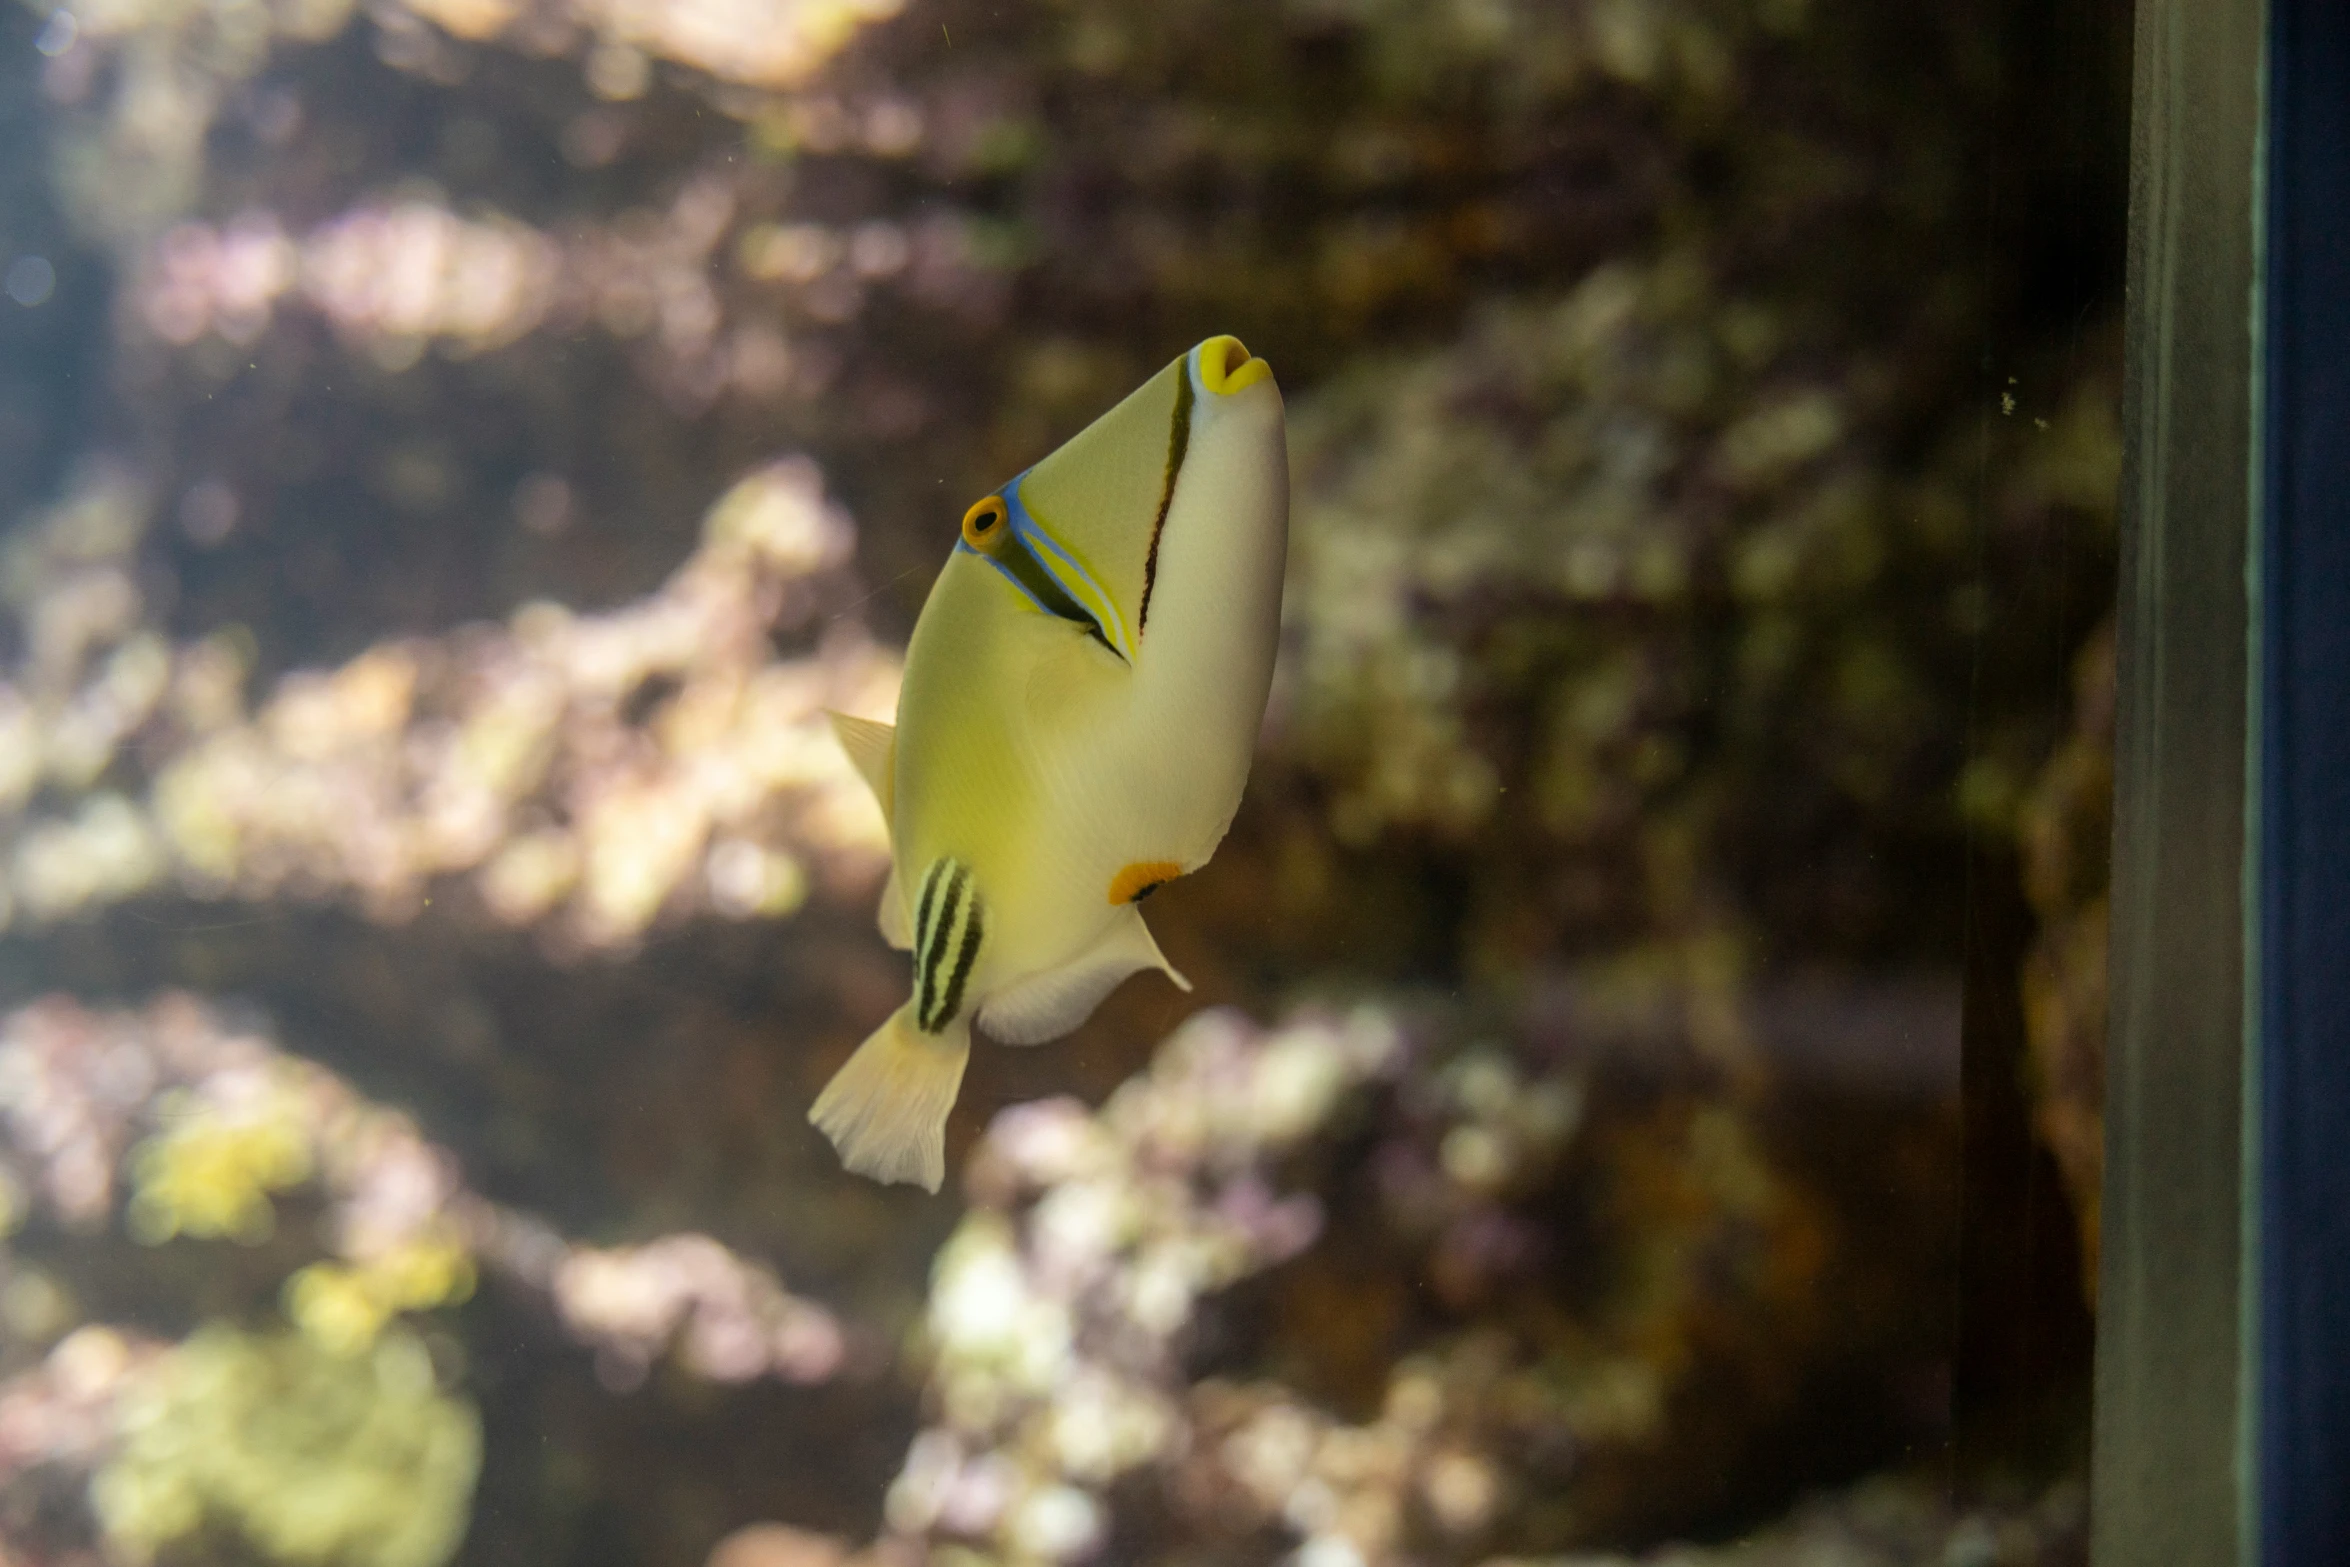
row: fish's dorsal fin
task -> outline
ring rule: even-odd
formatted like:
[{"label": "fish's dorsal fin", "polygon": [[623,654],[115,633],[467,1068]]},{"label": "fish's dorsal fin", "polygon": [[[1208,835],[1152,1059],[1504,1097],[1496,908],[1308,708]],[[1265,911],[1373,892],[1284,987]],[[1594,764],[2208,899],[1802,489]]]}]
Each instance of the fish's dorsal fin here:
[{"label": "fish's dorsal fin", "polygon": [[[894,769],[896,732],[893,725],[827,709],[827,715],[841,748],[868,786],[880,808],[894,847]],[[882,891],[877,921],[880,933],[892,948],[903,951],[912,949],[910,918],[894,858]]]},{"label": "fish's dorsal fin", "polygon": [[894,837],[894,760],[896,733],[893,725],[827,709],[827,715],[841,747],[872,792]]},{"label": "fish's dorsal fin", "polygon": [[985,1000],[978,1014],[979,1027],[992,1037],[1009,1045],[1037,1044],[1062,1036],[1081,1024],[1120,982],[1135,972],[1156,968],[1187,992],[1192,984],[1166,960],[1137,909],[1129,905],[1119,908],[1105,937],[1069,963],[1028,976]]},{"label": "fish's dorsal fin", "polygon": [[911,951],[913,943],[911,922],[897,869],[893,861],[883,887],[877,920],[879,931],[889,946],[898,951]]}]

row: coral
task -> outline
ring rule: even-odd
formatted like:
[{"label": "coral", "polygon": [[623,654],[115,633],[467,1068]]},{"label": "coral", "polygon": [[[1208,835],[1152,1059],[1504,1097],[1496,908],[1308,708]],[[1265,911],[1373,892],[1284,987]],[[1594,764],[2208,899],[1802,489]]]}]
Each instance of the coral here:
[{"label": "coral", "polygon": [[1542,1559],[1497,1558],[1485,1567],[1708,1567],[1735,1562],[1740,1567],[1903,1567],[1917,1563],[1971,1564],[1977,1567],[2073,1567],[2087,1559],[2088,1511],[2086,1495],[2078,1482],[2061,1483],[2036,1498],[1975,1507],[1956,1506],[1928,1485],[1902,1477],[1871,1481],[1842,1494],[1808,1500],[1789,1522],[1717,1549],[1681,1546],[1640,1554],[1583,1554]]},{"label": "coral", "polygon": [[296,1333],[260,1337],[217,1323],[203,1328],[136,1376],[118,1412],[121,1446],[91,1482],[93,1503],[108,1541],[132,1560],[144,1560],[176,1541],[213,1528],[234,1531],[275,1562],[342,1567],[441,1567],[463,1538],[481,1451],[480,1421],[471,1406],[442,1392],[427,1347],[404,1331],[387,1334],[361,1353],[337,1354]]},{"label": "coral", "polygon": [[556,1310],[573,1335],[599,1347],[599,1373],[609,1385],[628,1387],[641,1380],[652,1358],[675,1340],[679,1361],[697,1374],[721,1382],[742,1382],[770,1374],[801,1382],[821,1381],[839,1368],[845,1336],[830,1314],[784,1291],[767,1271],[748,1264],[706,1235],[677,1235],[632,1248],[601,1250],[574,1247],[556,1268],[551,1289]]},{"label": "coral", "polygon": [[283,1297],[287,1318],[305,1335],[334,1354],[357,1354],[379,1341],[392,1317],[463,1301],[473,1289],[475,1273],[471,1255],[459,1241],[442,1235],[403,1242],[354,1264],[320,1262],[307,1265],[287,1279]]},{"label": "coral", "polygon": [[121,1400],[146,1379],[168,1348],[104,1325],[85,1325],[64,1336],[38,1365],[0,1383],[0,1479],[10,1479],[47,1467],[62,1468],[80,1478],[94,1468],[113,1446],[119,1430],[117,1417]]},{"label": "coral", "polygon": [[[543,924],[576,946],[623,949],[657,919],[702,909],[739,919],[789,914],[807,897],[811,857],[858,881],[879,861],[880,824],[825,727],[825,707],[885,708],[894,700],[895,660],[855,635],[833,636],[811,658],[775,659],[767,629],[812,614],[810,580],[841,562],[849,535],[806,465],[785,462],[746,476],[712,508],[701,549],[649,600],[603,615],[578,616],[548,603],[523,606],[508,625],[377,647],[333,671],[292,673],[247,717],[235,639],[216,637],[172,650],[143,627],[123,554],[139,525],[125,481],[107,476],[19,541],[14,592],[39,605],[22,686],[0,685],[0,720],[16,726],[9,754],[16,814],[7,905],[28,922],[66,918],[175,880],[200,897],[348,897],[382,920],[413,916],[441,878],[466,877],[487,917],[507,925]],[[37,791],[92,780],[136,756],[152,781],[144,800],[112,790],[92,794],[71,816],[41,811]]]},{"label": "coral", "polygon": [[839,1542],[776,1524],[758,1524],[733,1532],[714,1548],[705,1567],[840,1567],[846,1557]]},{"label": "coral", "polygon": [[301,1118],[307,1108],[294,1082],[256,1082],[237,1074],[224,1074],[212,1103],[196,1102],[181,1094],[164,1094],[154,1106],[160,1129],[131,1152],[135,1185],[125,1220],[136,1238],[156,1244],[180,1235],[198,1238],[266,1239],[275,1222],[269,1194],[302,1181],[310,1174],[309,1139]]},{"label": "coral", "polygon": [[[203,186],[205,134],[243,85],[264,71],[279,48],[331,41],[362,12],[354,0],[275,0],[249,5],[210,0],[77,0],[50,8],[42,45],[45,89],[54,101],[78,107],[102,91],[61,153],[61,177],[72,205],[95,234],[131,243],[196,202]],[[655,61],[668,61],[720,83],[770,91],[799,85],[867,25],[895,14],[900,0],[786,0],[772,5],[716,0],[651,5],[641,0],[384,0],[368,7],[386,58],[426,72],[446,67],[449,37],[471,42],[498,39],[533,54],[580,53],[597,94],[622,101],[644,93]]]},{"label": "coral", "polygon": [[[914,1441],[886,1505],[891,1531],[1002,1564],[1073,1560],[1139,1537],[1135,1512],[1175,1520],[1174,1539],[1252,1552],[1283,1538],[1308,1561],[1476,1561],[1481,1550],[1550,1545],[1614,1528],[1627,1455],[1675,1451],[1699,1463],[1721,1387],[1750,1382],[1743,1417],[1761,1421],[1798,1396],[1783,1357],[1824,1358],[1834,1327],[1807,1305],[1824,1277],[1856,1278],[1823,1231],[1837,1221],[1768,1164],[1750,1126],[1717,1103],[1660,1107],[1595,1059],[1573,1067],[1486,1038],[1447,1048],[1435,1017],[1407,1031],[1393,1014],[1370,1008],[1259,1031],[1231,1014],[1194,1017],[1095,1114],[1059,1100],[1005,1110],[974,1152],[966,1180],[976,1206],[938,1255],[924,1323],[933,1423]],[[1558,1233],[1577,1233],[1580,1267],[1619,1284],[1565,1314],[1544,1292]],[[1258,1290],[1254,1313],[1299,1311],[1320,1343],[1262,1342],[1232,1315],[1239,1290]],[[1723,1332],[1738,1317],[1772,1324],[1750,1344]],[[1280,1194],[1289,1171],[1313,1171],[1310,1189]],[[1202,1342],[1215,1343],[1216,1374],[1196,1370]],[[1176,1560],[1127,1544],[1123,1560]]]},{"label": "coral", "polygon": [[1340,1021],[1301,1023],[1265,1039],[1231,1015],[1196,1016],[1162,1046],[1150,1072],[1129,1082],[1094,1116],[1066,1099],[1024,1106],[999,1116],[974,1160],[969,1182],[980,1205],[938,1254],[925,1325],[941,1422],[917,1438],[886,1505],[894,1531],[987,1541],[997,1561],[1045,1563],[1092,1555],[1106,1535],[1103,1491],[1127,1471],[1182,1450],[1186,1427],[1177,1348],[1200,1298],[1299,1252],[1319,1231],[1320,1207],[1311,1197],[1276,1198],[1263,1166],[1322,1125],[1349,1091],[1400,1066],[1402,1042],[1390,1023],[1369,1010]]},{"label": "coral", "polygon": [[[1830,372],[1774,324],[1786,306],[1721,284],[1698,249],[1600,267],[1562,298],[1495,305],[1455,345],[1367,363],[1301,405],[1294,420],[1298,490],[1281,748],[1326,797],[1331,832],[1355,851],[1431,842],[1495,858],[1458,938],[1462,961],[1505,972],[1549,953],[1750,930],[1763,950],[1897,952],[1939,932],[1911,917],[1923,883],[1881,877],[1863,903],[1842,867],[1894,840],[1955,842],[1969,820],[2010,833],[2017,781],[2052,740],[2036,691],[1977,719],[1982,742],[1964,766],[1947,738],[1984,699],[1971,677],[1972,591],[1931,617],[1894,623],[1880,609],[1894,583],[1960,577],[1975,546],[1965,521],[1975,470],[1954,434],[1942,462],[1909,474],[1870,464],[1862,453],[1902,415],[1882,366],[1861,355]],[[2109,536],[2118,459],[2110,384],[2099,370],[2066,389],[2061,417],[2000,456],[1999,592],[2032,585],[2043,519],[2058,519],[2092,551]]]},{"label": "coral", "polygon": [[776,4],[747,4],[740,0],[687,0],[654,5],[641,0],[398,0],[381,8],[379,19],[399,38],[414,35],[405,24],[413,17],[470,41],[502,38],[539,53],[585,47],[588,78],[601,95],[625,99],[643,92],[653,60],[671,61],[731,83],[770,89],[800,85],[866,25],[896,14],[902,0],[785,0]]},{"label": "coral", "polygon": [[291,1321],[332,1354],[360,1354],[383,1338],[394,1317],[463,1301],[482,1267],[545,1298],[557,1319],[620,1381],[636,1380],[675,1342],[681,1364],[710,1380],[821,1382],[841,1369],[847,1337],[830,1312],[785,1290],[770,1271],[695,1233],[623,1248],[574,1247],[534,1217],[488,1201],[463,1187],[453,1155],[425,1140],[407,1115],[370,1103],[325,1068],[284,1054],[255,1026],[239,1026],[190,995],[171,995],[140,1012],[94,1013],[58,997],[0,1016],[0,1138],[27,1185],[65,1222],[87,1230],[103,1223],[114,1205],[115,1169],[142,1123],[158,1129],[129,1153],[135,1184],[125,1218],[135,1237],[155,1243],[175,1235],[256,1238],[272,1216],[267,1194],[312,1178],[326,1189],[331,1257],[307,1264],[285,1281],[282,1299]]},{"label": "coral", "polygon": [[721,303],[712,278],[712,252],[731,227],[737,196],[722,178],[705,177],[686,182],[664,210],[629,212],[607,227],[555,238],[501,215],[466,218],[419,197],[372,202],[338,215],[297,242],[266,209],[218,225],[178,223],[158,241],[134,290],[142,321],[162,341],[184,347],[210,334],[232,345],[251,346],[270,329],[278,309],[297,301],[328,321],[339,338],[392,371],[412,367],[430,346],[455,356],[488,353],[532,331],[567,332],[592,322],[651,347],[646,362],[681,396],[697,402],[726,387],[730,376],[757,382],[786,347],[778,339],[764,361],[738,333],[721,340]]},{"label": "coral", "polygon": [[198,223],[175,226],[160,242],[139,304],[147,325],[165,340],[185,345],[210,330],[233,343],[249,343],[267,329],[278,300],[296,287],[348,337],[376,346],[389,363],[413,362],[423,343],[439,338],[478,351],[498,346],[536,325],[549,308],[555,258],[545,238],[511,224],[470,222],[422,201],[368,208],[339,217],[298,247],[265,212],[252,214],[217,231]]}]

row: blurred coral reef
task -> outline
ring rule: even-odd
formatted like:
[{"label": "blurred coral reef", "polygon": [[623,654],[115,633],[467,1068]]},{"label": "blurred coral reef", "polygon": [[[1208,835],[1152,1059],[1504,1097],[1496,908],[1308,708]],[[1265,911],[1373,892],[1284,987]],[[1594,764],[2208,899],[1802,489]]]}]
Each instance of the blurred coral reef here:
[{"label": "blurred coral reef", "polygon": [[1731,1547],[1710,1550],[1684,1547],[1639,1555],[1573,1555],[1535,1563],[1517,1559],[1497,1560],[1488,1567],[1725,1567],[1898,1567],[1914,1563],[2082,1562],[2087,1559],[2088,1508],[2085,1493],[2078,1485],[2059,1485],[2039,1498],[1956,1513],[1924,1486],[1879,1480],[1840,1497],[1815,1499],[1801,1508],[1793,1522]]},{"label": "blurred coral reef", "polygon": [[1309,1195],[1282,1197],[1270,1185],[1268,1164],[1327,1120],[1349,1089],[1400,1066],[1401,1039],[1375,1012],[1332,1024],[1304,1023],[1264,1040],[1237,1017],[1210,1012],[1191,1020],[1161,1048],[1149,1073],[1128,1081],[1095,1116],[1070,1099],[1052,1099],[1004,1112],[975,1153],[968,1179],[975,1207],[937,1256],[924,1335],[941,1422],[918,1437],[886,1501],[895,1531],[981,1539],[1001,1561],[1065,1561],[1094,1555],[1105,1541],[1103,1492],[1132,1469],[1167,1463],[1193,1446],[1190,1404],[1208,1390],[1187,1390],[1178,1348],[1198,1300],[1300,1253],[1321,1230],[1320,1205]]},{"label": "blurred coral reef", "polygon": [[[744,917],[790,913],[805,896],[814,857],[854,880],[878,869],[881,830],[822,718],[826,706],[882,711],[894,706],[894,661],[854,634],[833,637],[811,658],[776,660],[769,630],[812,614],[808,578],[843,561],[847,526],[824,506],[807,464],[778,463],[741,481],[712,510],[703,547],[651,598],[609,614],[582,616],[543,602],[517,609],[509,625],[375,647],[334,672],[292,672],[247,716],[238,638],[230,633],[177,649],[138,623],[138,595],[121,556],[136,535],[89,545],[131,499],[103,479],[63,509],[15,560],[14,598],[29,607],[31,656],[18,685],[0,685],[0,708],[12,726],[4,802],[17,807],[7,909],[30,921],[68,917],[174,879],[198,897],[349,897],[380,919],[413,917],[437,878],[467,873],[478,906],[504,925],[547,923],[580,944],[630,943],[664,910]],[[43,789],[83,794],[71,817],[37,809]],[[92,783],[143,775],[145,800]]]},{"label": "blurred coral reef", "polygon": [[[2085,1557],[2077,1420],[2044,1448],[1968,1451],[1998,1413],[1968,1380],[1962,1232],[2021,1254],[2038,1235],[1998,1206],[2034,1170],[1978,1167],[1984,1081],[2013,1089],[2013,1144],[2053,1163],[2069,1201],[2032,1210],[2087,1267],[1990,1304],[2059,1343],[2094,1272],[2110,754],[2125,6],[1835,0],[1048,0],[28,0],[0,16],[0,1557],[45,1564],[629,1562],[634,1567],[1031,1567],[1074,1562],[1503,1567],[2056,1567]],[[1234,331],[1280,368],[1296,489],[1283,656],[1250,798],[1214,866],[1153,900],[1153,925],[1210,1004],[1193,1014],[1138,981],[1064,1045],[977,1055],[951,1137],[964,1177],[941,1203],[843,1177],[802,1118],[811,1095],[903,984],[872,926],[883,826],[823,717],[894,708],[897,654],[962,508],[1207,332]]]},{"label": "blurred coral reef", "polygon": [[[842,1369],[848,1338],[833,1316],[707,1236],[682,1233],[619,1249],[572,1246],[540,1220],[488,1202],[461,1186],[450,1154],[423,1141],[406,1116],[370,1104],[333,1076],[184,995],[164,997],[143,1013],[95,1014],[57,998],[0,1018],[0,1086],[18,1223],[45,1211],[76,1230],[103,1224],[115,1206],[118,1166],[131,1176],[123,1220],[134,1241],[156,1247],[178,1235],[261,1243],[288,1188],[316,1180],[327,1199],[316,1226],[328,1254],[283,1278],[280,1306],[291,1327],[260,1338],[218,1320],[166,1351],[107,1325],[73,1328],[44,1360],[0,1386],[0,1488],[96,1466],[90,1495],[104,1539],[136,1560],[204,1527],[225,1527],[277,1560],[429,1567],[448,1559],[464,1532],[481,1441],[477,1415],[444,1392],[427,1342],[397,1320],[464,1302],[481,1267],[540,1301],[571,1338],[593,1350],[599,1380],[632,1388],[673,1348],[680,1368],[714,1382],[822,1382]],[[45,1274],[15,1265],[11,1291],[57,1292]],[[49,1322],[12,1325],[44,1338],[61,1327],[52,1301]]]},{"label": "blurred coral reef", "polygon": [[182,994],[163,997],[141,1012],[94,1013],[60,997],[0,1017],[0,1091],[18,1220],[43,1209],[74,1230],[104,1225],[117,1205],[118,1171],[131,1175],[122,1218],[134,1241],[154,1247],[181,1235],[261,1243],[275,1229],[276,1193],[315,1182],[328,1199],[318,1226],[331,1254],[285,1279],[286,1315],[327,1349],[348,1353],[372,1345],[393,1316],[460,1302],[473,1292],[477,1262],[542,1295],[569,1331],[636,1379],[674,1337],[695,1372],[726,1382],[773,1374],[804,1382],[831,1376],[843,1357],[843,1333],[828,1313],[785,1292],[771,1274],[702,1235],[678,1235],[614,1250],[569,1245],[540,1220],[488,1202],[462,1186],[452,1154],[424,1140],[408,1116],[370,1103],[325,1069],[282,1051],[264,1034]]},{"label": "blurred coral reef", "polygon": [[92,1503],[108,1541],[136,1561],[218,1522],[277,1561],[362,1563],[367,1567],[431,1567],[450,1558],[466,1527],[481,1438],[471,1409],[440,1394],[425,1346],[403,1333],[386,1336],[362,1353],[335,1353],[298,1334],[263,1339],[214,1325],[165,1353],[135,1378],[118,1413],[121,1447],[92,1482]]}]

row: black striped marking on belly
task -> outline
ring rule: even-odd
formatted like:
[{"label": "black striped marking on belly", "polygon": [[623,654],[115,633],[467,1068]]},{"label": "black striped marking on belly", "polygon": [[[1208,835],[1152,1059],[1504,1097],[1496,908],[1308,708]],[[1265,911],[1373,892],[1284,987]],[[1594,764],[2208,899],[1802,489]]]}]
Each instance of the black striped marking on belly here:
[{"label": "black striped marking on belly", "polygon": [[968,867],[943,856],[926,871],[919,898],[915,937],[915,997],[917,1026],[926,1033],[940,1033],[960,1013],[968,981],[985,936],[985,912]]}]

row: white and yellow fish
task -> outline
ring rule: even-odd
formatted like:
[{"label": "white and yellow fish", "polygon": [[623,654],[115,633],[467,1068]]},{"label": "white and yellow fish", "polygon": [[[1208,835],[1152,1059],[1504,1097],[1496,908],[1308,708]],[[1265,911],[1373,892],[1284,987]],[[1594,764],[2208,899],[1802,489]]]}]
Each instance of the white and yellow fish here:
[{"label": "white and yellow fish", "polygon": [[1277,641],[1287,538],[1288,482],[1282,397],[1267,364],[1228,336],[1192,348],[1055,452],[966,511],[959,540],[919,616],[907,654],[896,727],[834,714],[839,740],[871,785],[890,826],[893,864],[878,918],[885,938],[914,955],[913,994],[840,1069],[809,1112],[853,1172],[937,1190],[944,1175],[944,1127],[966,1067],[972,1023],[1005,1044],[1037,1044],[1073,1030],[1126,975],[1154,967],[1189,989],[1160,952],[1136,907],[1152,890],[1208,861],[1237,811],[1267,699]]}]

